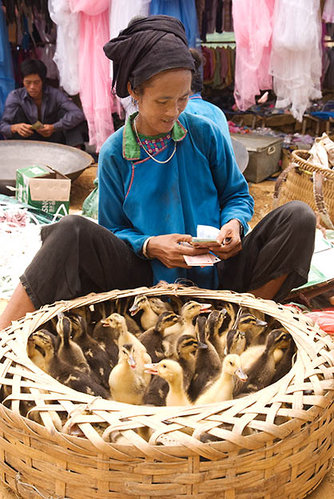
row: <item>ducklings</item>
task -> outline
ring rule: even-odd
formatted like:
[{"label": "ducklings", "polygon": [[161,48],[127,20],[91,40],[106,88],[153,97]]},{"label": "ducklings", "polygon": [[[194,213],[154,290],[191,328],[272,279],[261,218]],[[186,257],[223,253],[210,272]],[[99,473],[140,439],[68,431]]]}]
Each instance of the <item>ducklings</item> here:
[{"label": "ducklings", "polygon": [[226,307],[219,310],[215,310],[211,311],[206,321],[206,327],[208,331],[210,343],[212,344],[221,359],[224,357],[224,351],[226,343],[226,336],[227,330],[224,329],[224,325],[227,313]]},{"label": "ducklings", "polygon": [[[195,338],[189,335],[181,335],[177,342],[176,353],[172,359],[178,361],[183,370],[183,384],[185,391],[187,391],[195,371],[195,355],[198,349],[206,347]],[[166,399],[169,387],[167,381],[158,376],[153,376],[147,389],[144,395],[144,404],[160,406],[166,405]]]},{"label": "ducklings", "polygon": [[264,330],[267,325],[267,322],[255,316],[254,313],[250,312],[249,309],[240,306],[233,329],[237,329],[240,331],[245,333],[246,344],[245,348],[252,344],[258,343],[258,340],[261,334]]},{"label": "ducklings", "polygon": [[232,329],[227,333],[226,338],[226,346],[224,352],[225,355],[232,354],[232,353],[240,355],[241,353],[245,351],[247,343],[246,334],[245,332],[241,331],[238,329]]},{"label": "ducklings", "polygon": [[135,315],[141,310],[143,311],[140,320],[141,325],[144,331],[145,331],[155,326],[157,321],[160,314],[167,311],[172,311],[170,305],[164,302],[158,298],[149,298],[145,295],[137,295],[134,300],[133,304],[129,310],[131,316]]},{"label": "ducklings", "polygon": [[147,372],[153,375],[158,375],[168,382],[169,390],[166,399],[166,405],[171,406],[190,405],[190,401],[184,388],[183,377],[183,370],[181,366],[177,361],[170,359],[162,359],[159,363],[145,364],[146,373]]},{"label": "ducklings", "polygon": [[71,318],[73,323],[72,330],[72,335],[73,339],[80,347],[88,363],[92,373],[96,375],[105,388],[108,388],[108,382],[110,371],[114,366],[104,347],[88,334],[88,329],[86,320],[81,316],[75,316]]},{"label": "ducklings", "polygon": [[95,396],[100,396],[109,400],[110,396],[108,391],[97,383],[87,372],[83,372],[80,368],[75,365],[71,364],[60,357],[56,347],[56,341],[53,335],[47,334],[42,330],[38,330],[30,335],[30,337],[32,342],[42,350],[45,360],[45,370],[48,374],[61,383],[75,390]]},{"label": "ducklings", "polygon": [[[141,353],[136,350],[136,346],[132,343],[123,343],[119,342],[119,359],[117,364],[111,371],[109,378],[109,385],[112,398],[117,401],[126,403],[139,405],[143,403],[143,397],[145,390],[149,383],[151,376],[144,369],[144,364]],[[150,358],[147,355],[146,361]]]},{"label": "ducklings", "polygon": [[159,315],[159,316],[155,326],[142,333],[138,338],[147,350],[153,362],[158,362],[165,357],[168,350],[168,342],[164,344],[164,338],[165,330],[179,321],[179,316],[172,312],[166,311]]},{"label": "ducklings", "polygon": [[241,355],[241,361],[248,376],[247,383],[240,387],[236,388],[236,392],[247,392],[260,390],[271,383],[276,371],[276,364],[283,358],[283,350],[288,349],[292,340],[291,335],[283,328],[273,330],[268,334],[266,344],[258,349],[256,347],[250,348]]},{"label": "ducklings", "polygon": [[70,318],[65,316],[63,313],[58,314],[58,319],[56,327],[57,332],[60,337],[60,342],[58,350],[58,355],[60,359],[70,365],[75,367],[88,374],[90,373],[90,368],[88,363],[79,345],[74,342],[71,338],[72,330],[72,322]]},{"label": "ducklings", "polygon": [[220,376],[199,395],[194,403],[195,405],[226,401],[233,398],[233,376],[236,375],[243,381],[247,380],[247,376],[242,369],[240,356],[235,354],[229,354],[224,359]]},{"label": "ducklings", "polygon": [[221,370],[222,362],[216,350],[209,340],[212,332],[211,324],[208,325],[206,317],[202,316],[197,317],[195,328],[197,336],[199,340],[204,347],[198,350],[196,354],[195,365],[195,371],[189,387],[188,394],[191,401],[195,401],[206,385],[219,375]]}]

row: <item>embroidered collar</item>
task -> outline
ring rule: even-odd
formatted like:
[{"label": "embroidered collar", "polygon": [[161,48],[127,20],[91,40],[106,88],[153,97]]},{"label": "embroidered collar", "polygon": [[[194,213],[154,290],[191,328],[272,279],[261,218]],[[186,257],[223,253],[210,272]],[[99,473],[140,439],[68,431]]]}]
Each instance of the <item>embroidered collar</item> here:
[{"label": "embroidered collar", "polygon": [[[132,123],[134,119],[138,113],[136,112],[129,117],[126,122],[124,127],[123,134],[123,157],[128,160],[135,160],[140,159],[140,146],[137,141],[135,134],[132,128]],[[172,139],[176,142],[180,141],[184,139],[187,133],[187,131],[181,123],[177,121],[172,129],[171,134]],[[158,138],[160,137],[147,137],[141,135],[141,137],[145,137],[147,139],[151,139]],[[164,134],[160,136],[167,136]]]},{"label": "embroidered collar", "polygon": [[197,99],[201,99],[202,101],[202,97],[200,93],[196,93],[192,95],[189,97],[189,100]]}]

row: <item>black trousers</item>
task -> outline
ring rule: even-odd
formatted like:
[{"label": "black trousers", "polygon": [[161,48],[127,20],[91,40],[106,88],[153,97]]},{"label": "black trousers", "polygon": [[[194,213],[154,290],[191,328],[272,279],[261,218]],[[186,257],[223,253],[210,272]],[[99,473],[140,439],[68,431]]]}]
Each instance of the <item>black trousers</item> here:
[{"label": "black trousers", "polygon": [[[35,307],[39,307],[63,299],[71,299],[93,292],[101,292],[113,289],[123,289],[152,285],[153,279],[150,261],[137,256],[128,245],[106,229],[83,217],[75,215],[65,217],[59,222],[42,228],[42,247],[20,279]],[[277,301],[282,300],[291,289],[306,282],[314,247],[315,225],[315,214],[305,203],[293,201],[269,213],[243,240],[243,248],[237,256],[217,264],[220,288],[243,292],[253,290],[282,275],[288,275],[282,287],[275,297]]]}]

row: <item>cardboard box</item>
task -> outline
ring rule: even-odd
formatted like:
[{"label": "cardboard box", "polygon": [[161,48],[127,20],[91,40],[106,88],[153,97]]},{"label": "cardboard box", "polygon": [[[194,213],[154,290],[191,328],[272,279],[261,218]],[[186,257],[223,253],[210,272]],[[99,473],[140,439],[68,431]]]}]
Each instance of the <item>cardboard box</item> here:
[{"label": "cardboard box", "polygon": [[243,173],[247,181],[256,183],[260,182],[279,170],[282,151],[282,147],[283,139],[279,137],[269,136],[264,136],[253,133],[246,134],[231,134],[231,137],[241,142],[246,148],[249,154],[249,161],[247,167]]},{"label": "cardboard box", "polygon": [[71,180],[67,177],[48,166],[32,165],[32,166],[19,169],[16,172],[16,199],[50,214],[60,214],[65,215],[69,213]]}]

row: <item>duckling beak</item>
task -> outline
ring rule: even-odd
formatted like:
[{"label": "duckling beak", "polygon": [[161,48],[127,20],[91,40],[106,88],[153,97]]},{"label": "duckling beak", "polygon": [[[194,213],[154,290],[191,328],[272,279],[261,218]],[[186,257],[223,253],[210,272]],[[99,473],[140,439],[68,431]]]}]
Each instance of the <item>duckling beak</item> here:
[{"label": "duckling beak", "polygon": [[136,368],[136,363],[132,355],[130,354],[128,358],[128,362],[131,368],[134,369]]},{"label": "duckling beak", "polygon": [[198,349],[207,349],[208,347],[208,345],[202,342],[199,342],[198,345]]},{"label": "duckling beak", "polygon": [[259,326],[266,326],[267,324],[267,322],[265,321],[259,320],[261,319],[256,319],[256,325]]},{"label": "duckling beak", "polygon": [[110,324],[109,323],[107,320],[102,319],[101,322],[102,326],[105,327],[109,327]]},{"label": "duckling beak", "polygon": [[138,311],[140,309],[136,306],[138,305],[133,304],[130,308],[129,311],[131,316],[135,315]]},{"label": "duckling beak", "polygon": [[235,374],[241,381],[245,382],[248,378],[247,374],[241,369],[243,368],[238,368],[235,372]]},{"label": "duckling beak", "polygon": [[153,364],[144,364],[144,372],[150,374],[154,375],[158,375],[158,373],[157,364],[151,363]]},{"label": "duckling beak", "polygon": [[200,313],[201,312],[205,312],[211,308],[211,304],[209,304],[201,303]]}]

